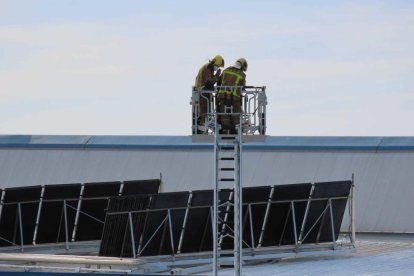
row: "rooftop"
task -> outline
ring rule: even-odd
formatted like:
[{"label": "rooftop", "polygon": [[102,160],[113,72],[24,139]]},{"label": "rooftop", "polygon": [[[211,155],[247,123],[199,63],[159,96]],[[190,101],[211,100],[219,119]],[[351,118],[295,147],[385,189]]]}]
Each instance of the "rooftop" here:
[{"label": "rooftop", "polygon": [[[206,143],[192,143],[192,136],[95,136],[73,135],[0,135],[0,148],[29,148],[48,149],[55,148],[78,149],[212,149],[212,144]],[[265,143],[250,143],[245,145],[243,149],[252,150],[355,150],[378,151],[401,150],[414,150],[414,137],[373,137],[331,136],[267,136]]]}]

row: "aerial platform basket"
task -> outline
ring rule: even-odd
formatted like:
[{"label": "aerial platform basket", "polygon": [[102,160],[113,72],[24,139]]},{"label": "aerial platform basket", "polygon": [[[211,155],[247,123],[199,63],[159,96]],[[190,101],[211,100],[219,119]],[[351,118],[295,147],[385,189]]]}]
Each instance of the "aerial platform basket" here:
[{"label": "aerial platform basket", "polygon": [[[211,91],[203,88],[199,89],[193,86],[191,99],[192,111],[192,136],[193,142],[213,142],[215,130],[222,128],[216,117],[220,115],[217,109],[217,101],[218,91],[232,91],[235,89],[240,89],[241,99],[241,113],[235,113],[229,109],[225,114],[239,115],[241,124],[235,127],[242,130],[243,141],[250,142],[264,142],[266,135],[266,109],[267,103],[266,90],[266,86],[216,86]],[[204,116],[200,107],[202,101],[206,102],[207,112]]]}]

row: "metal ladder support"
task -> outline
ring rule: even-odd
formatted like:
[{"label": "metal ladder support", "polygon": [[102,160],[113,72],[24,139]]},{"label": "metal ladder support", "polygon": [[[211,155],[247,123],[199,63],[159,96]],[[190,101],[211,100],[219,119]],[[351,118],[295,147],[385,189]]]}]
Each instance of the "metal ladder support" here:
[{"label": "metal ladder support", "polygon": [[[238,126],[238,134],[233,134],[229,135],[219,134],[217,128],[214,134],[214,154],[215,158],[214,171],[214,195],[213,218],[213,275],[217,275],[220,265],[220,253],[223,239],[229,236],[233,237],[234,243],[233,255],[234,259],[234,275],[241,275],[242,261],[242,175],[241,164],[242,144],[242,136],[241,125]],[[220,195],[229,188],[233,189],[227,199]],[[231,214],[233,212],[233,227],[229,226]],[[215,119],[215,125],[217,125],[217,113]],[[221,203],[220,199],[227,200]],[[224,217],[219,215],[224,212]],[[228,234],[229,230],[234,233]]]}]

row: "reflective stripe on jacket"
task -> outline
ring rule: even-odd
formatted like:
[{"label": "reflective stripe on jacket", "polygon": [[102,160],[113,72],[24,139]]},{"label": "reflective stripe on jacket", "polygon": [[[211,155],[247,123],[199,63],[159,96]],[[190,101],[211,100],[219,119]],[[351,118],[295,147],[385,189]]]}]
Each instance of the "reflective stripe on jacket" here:
[{"label": "reflective stripe on jacket", "polygon": [[[246,77],[245,73],[241,70],[234,67],[230,67],[225,69],[222,73],[220,77],[220,86],[245,86],[246,81]],[[236,87],[231,89],[221,88],[218,93],[223,93],[231,95],[232,94],[233,96],[240,97],[241,89]]]}]

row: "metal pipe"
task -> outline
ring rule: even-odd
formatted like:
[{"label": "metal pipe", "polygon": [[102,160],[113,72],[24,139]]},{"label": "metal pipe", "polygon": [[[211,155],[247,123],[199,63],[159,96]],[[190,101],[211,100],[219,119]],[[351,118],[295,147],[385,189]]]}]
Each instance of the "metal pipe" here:
[{"label": "metal pipe", "polygon": [[122,196],[123,192],[124,185],[124,181],[121,181],[118,195],[121,196]]},{"label": "metal pipe", "polygon": [[[316,240],[316,244],[319,244],[320,237],[322,232],[323,227],[325,223],[326,216],[326,212],[325,212],[321,220],[321,221],[317,235]],[[328,200],[325,208],[329,206],[329,202]]]},{"label": "metal pipe", "polygon": [[66,200],[64,200],[63,207],[64,214],[65,230],[65,242],[66,250],[69,250],[68,235],[68,228],[67,217]]},{"label": "metal pipe", "polygon": [[106,258],[90,256],[78,256],[42,254],[3,253],[0,253],[0,261],[6,261],[29,262],[34,262],[57,263],[84,264],[92,264],[111,265],[134,265],[139,264],[144,262],[137,259],[130,259],[114,258],[108,257]]},{"label": "metal pipe", "polygon": [[267,223],[268,218],[271,206],[271,202],[273,198],[274,192],[274,186],[272,186],[271,189],[267,204],[265,215],[262,226],[261,231],[261,232],[258,244],[258,248],[260,248],[263,240],[265,228]]},{"label": "metal pipe", "polygon": [[[308,199],[302,199],[298,200],[289,200],[271,201],[270,203],[273,204],[279,204],[295,202],[306,202],[310,200]],[[333,200],[348,199],[348,197],[329,197],[325,198],[322,198],[310,199],[311,202],[316,201],[325,201],[329,199]],[[167,210],[167,208],[163,209],[159,208],[161,209],[141,210],[129,211],[132,213],[141,213],[154,212],[158,212]],[[254,202],[243,204],[241,205],[246,206],[249,204],[253,205],[251,206],[258,205],[265,205],[269,203],[266,200],[265,202]],[[188,208],[192,209],[206,209],[212,207],[209,205],[205,205],[203,206],[192,206]],[[127,211],[120,211],[118,212],[111,212],[106,214],[110,216],[113,215],[127,214],[129,212]],[[173,208],[168,208],[169,209],[173,211],[180,210],[184,210],[188,207],[175,207]]]},{"label": "metal pipe", "polygon": [[2,193],[1,192],[0,205],[0,222],[1,220],[3,207],[5,194],[5,189],[1,189]]},{"label": "metal pipe", "polygon": [[147,242],[143,247],[139,253],[138,251],[138,255],[141,255],[144,250],[145,250],[146,246],[150,243],[153,238],[157,233],[159,230],[163,225],[167,219],[168,218],[168,214],[163,220],[158,227],[154,232],[150,238],[149,238]]},{"label": "metal pipe", "polygon": [[172,256],[176,255],[174,254],[175,250],[174,246],[173,233],[172,227],[171,214],[170,210],[168,210],[168,221],[169,225],[170,239],[170,243],[172,252]]},{"label": "metal pipe", "polygon": [[308,214],[312,198],[313,192],[315,188],[315,184],[312,184],[311,190],[308,198],[305,212],[304,217],[302,224],[300,233],[298,241],[298,245],[300,245],[302,243],[302,239],[304,232],[304,231],[306,224]]},{"label": "metal pipe", "polygon": [[189,196],[187,204],[187,209],[186,207],[184,218],[182,227],[180,235],[179,242],[177,250],[178,255],[180,253],[181,253],[182,244],[184,236],[185,229],[189,212],[189,208],[191,205],[192,195],[193,195],[191,190],[189,193]]},{"label": "metal pipe", "polygon": [[[137,248],[138,255],[139,257],[143,243],[144,234],[147,227],[148,215],[148,211],[151,205],[153,198],[154,197],[150,196],[147,207],[145,211],[145,218],[143,226],[142,231],[139,237],[138,250]],[[160,174],[160,178],[161,180],[161,176]],[[132,213],[131,211],[130,213]]]},{"label": "metal pipe", "polygon": [[0,236],[0,240],[4,241],[12,245],[17,246],[17,244],[13,243],[13,242],[6,239]]},{"label": "metal pipe", "polygon": [[[295,202],[306,202],[310,199],[297,199],[295,200],[284,200],[270,201],[270,203],[275,204]],[[63,202],[63,200],[70,201],[76,201],[80,198],[62,198],[60,199],[43,199],[43,203],[50,202]],[[4,202],[3,206],[15,205],[20,202],[21,204],[32,203],[38,203],[40,200],[30,200],[28,201]],[[311,199],[313,201],[324,201],[330,198],[334,200],[341,199],[345,199],[347,200],[351,197],[347,196],[340,196],[336,197],[328,197]],[[87,198],[82,198],[82,201],[85,201],[101,199],[110,199],[110,197],[89,197]],[[258,202],[252,202],[248,204],[254,205],[263,205],[268,203],[268,201],[262,201]],[[189,209],[204,208],[209,208],[211,205],[205,205],[203,206],[193,206]],[[112,212],[109,214],[127,214],[129,211],[121,211],[119,212]],[[168,209],[175,210],[184,210],[188,207],[177,207],[173,208]],[[153,212],[165,210],[167,209],[152,209],[148,212]],[[148,210],[137,210],[132,213],[146,212]],[[74,209],[78,209],[74,207],[67,205]],[[243,204],[243,206],[247,205],[247,204]]]},{"label": "metal pipe", "polygon": [[132,215],[131,213],[128,214],[130,229],[131,240],[131,244],[132,248],[131,246],[133,253],[133,258],[135,259],[137,256],[136,255],[135,242],[133,226]]},{"label": "metal pipe", "polygon": [[[62,197],[64,198],[54,199],[43,199],[43,203],[48,202],[62,202],[63,200],[72,201],[78,201],[79,199],[79,197],[74,198],[70,198]],[[40,198],[39,200],[28,200],[9,202],[3,204],[6,205],[11,205],[19,203],[17,202],[24,203],[38,203],[40,202]],[[104,196],[100,197],[94,197],[82,198],[83,201],[90,201],[102,199],[110,199],[110,196]]]},{"label": "metal pipe", "polygon": [[249,203],[248,207],[249,217],[250,226],[251,238],[251,243],[253,251],[254,251],[255,246],[254,239],[253,227],[252,216],[251,206]]},{"label": "metal pipe", "polygon": [[352,178],[351,193],[351,242],[355,248],[355,210],[355,189],[354,178],[354,174],[352,174]]},{"label": "metal pipe", "polygon": [[335,242],[336,242],[335,238],[334,225],[333,215],[332,204],[331,200],[328,201],[330,213],[331,226],[332,240],[333,249],[335,246]]},{"label": "metal pipe", "polygon": [[21,203],[18,203],[18,208],[19,224],[20,235],[21,247],[21,252],[24,252],[24,247],[23,243],[24,245],[23,233],[22,216],[21,207]]},{"label": "metal pipe", "polygon": [[292,216],[294,232],[295,243],[296,247],[298,243],[297,231],[296,222],[296,218],[294,204],[292,201],[291,204]]},{"label": "metal pipe", "polygon": [[76,241],[75,240],[77,229],[79,217],[80,209],[81,209],[81,205],[83,197],[84,187],[85,187],[83,183],[81,185],[80,195],[79,196],[77,209],[75,218],[73,230],[72,235],[72,242]]},{"label": "metal pipe", "polygon": [[[82,214],[100,223],[104,224],[104,221],[101,220],[85,212],[79,210],[79,214]],[[70,208],[77,211],[77,208],[72,207],[74,206],[66,205]],[[109,205],[109,202],[108,203]]]},{"label": "metal pipe", "polygon": [[[286,217],[283,228],[279,241],[279,246],[281,245],[285,232],[289,218],[291,211],[292,205],[292,201],[290,205],[289,206],[289,207]],[[297,241],[295,244],[297,245]]]},{"label": "metal pipe", "polygon": [[36,245],[36,241],[39,224],[40,217],[41,213],[43,197],[45,189],[45,186],[42,186],[39,203],[38,208],[38,210],[35,225],[32,242],[33,245]]},{"label": "metal pipe", "polygon": [[306,234],[302,239],[301,241],[303,242],[313,229],[317,224],[322,217],[323,216],[324,216],[326,211],[328,210],[329,206],[329,204],[327,204],[327,205],[320,215],[316,220],[312,226],[310,228]]},{"label": "metal pipe", "polygon": [[132,272],[132,270],[128,269],[113,269],[91,268],[78,267],[58,266],[48,266],[42,265],[44,266],[34,265],[20,265],[4,264],[0,264],[0,268],[5,269],[13,269],[13,271],[18,271],[15,269],[20,269],[25,272],[28,271],[38,270],[42,271],[41,273],[49,271],[57,272],[58,271],[66,271],[78,273],[81,272],[98,272],[103,273],[101,272],[112,273],[118,273],[127,274]]},{"label": "metal pipe", "polygon": [[[207,113],[206,112],[205,117],[204,124],[206,132],[204,133],[207,133],[208,128],[207,130],[208,125],[207,116],[208,118],[207,114],[208,112],[209,114],[210,108],[210,98],[208,98],[203,94],[212,94],[213,91],[210,91],[206,90],[208,91],[201,90],[200,92],[200,96],[205,99],[205,100],[207,104]],[[211,92],[209,93],[204,93],[206,92]]]}]

